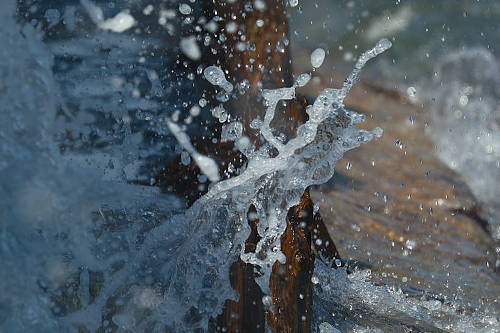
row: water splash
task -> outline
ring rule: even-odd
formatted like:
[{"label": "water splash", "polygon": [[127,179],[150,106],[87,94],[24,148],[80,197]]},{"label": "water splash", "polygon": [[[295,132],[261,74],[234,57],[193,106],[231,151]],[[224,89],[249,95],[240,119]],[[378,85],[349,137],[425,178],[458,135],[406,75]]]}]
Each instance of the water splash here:
[{"label": "water splash", "polygon": [[[281,251],[280,238],[286,227],[286,215],[289,209],[298,203],[305,189],[310,185],[324,183],[332,177],[335,163],[345,152],[371,139],[377,132],[372,132],[354,129],[354,125],[363,121],[363,117],[347,110],[343,106],[343,99],[356,80],[361,69],[368,60],[388,49],[391,45],[388,40],[382,40],[372,49],[364,53],[356,65],[355,69],[341,89],[326,89],[321,92],[313,104],[307,107],[306,111],[310,119],[298,128],[296,137],[283,144],[272,132],[270,125],[274,117],[278,102],[295,98],[295,87],[263,91],[262,95],[265,100],[266,110],[263,122],[257,125],[260,133],[268,143],[258,150],[247,154],[248,164],[244,172],[237,176],[220,182],[212,186],[207,194],[198,200],[190,209],[190,214],[210,216],[206,211],[208,206],[216,212],[220,209],[224,209],[236,218],[239,233],[235,235],[240,243],[233,241],[239,250],[242,260],[260,267],[261,276],[257,280],[264,293],[269,293],[269,282],[272,266],[276,261],[284,263],[286,259]],[[255,253],[244,253],[241,243],[249,234],[247,211],[252,204],[256,209],[256,213],[259,220],[258,231],[262,238],[256,245]],[[223,77],[219,74],[216,81],[211,75],[206,78],[214,84],[220,85]],[[269,153],[270,148],[276,149],[279,153],[273,158]],[[215,224],[221,222],[212,218],[204,223]]]},{"label": "water splash", "polygon": [[[262,91],[267,113],[258,127],[267,143],[255,151],[237,123],[227,123],[225,138],[236,142],[249,160],[246,170],[236,177],[218,183],[218,171],[212,160],[194,151],[186,133],[173,121],[163,122],[167,129],[158,126],[158,131],[171,133],[195,161],[206,176],[214,182],[207,194],[194,203],[188,211],[180,212],[180,200],[143,187],[123,184],[119,170],[113,182],[104,182],[97,169],[80,167],[80,160],[102,160],[115,168],[118,161],[126,163],[138,155],[130,124],[124,121],[125,138],[120,149],[107,149],[114,162],[92,151],[83,158],[61,154],[53,134],[69,125],[61,121],[54,122],[61,99],[51,71],[52,56],[34,32],[26,30],[22,38],[11,16],[5,26],[11,29],[2,69],[25,68],[16,75],[6,69],[10,101],[1,104],[16,106],[3,111],[1,166],[10,176],[0,178],[2,194],[7,199],[2,205],[2,219],[7,225],[2,234],[2,261],[7,269],[1,271],[23,276],[25,267],[30,267],[32,275],[20,285],[7,276],[1,281],[12,292],[0,299],[0,307],[18,299],[10,308],[17,314],[1,321],[4,328],[23,327],[24,331],[44,331],[67,331],[83,325],[90,330],[132,327],[138,332],[166,328],[179,332],[207,327],[209,319],[221,310],[225,300],[239,297],[230,286],[229,268],[239,257],[258,266],[262,274],[258,281],[262,289],[268,292],[271,267],[276,260],[284,261],[279,239],[285,227],[285,218],[289,208],[298,203],[306,186],[324,182],[331,178],[335,162],[347,151],[369,140],[378,133],[354,129],[354,125],[364,118],[343,108],[343,90],[325,89],[307,109],[309,120],[298,129],[297,136],[285,144],[273,134],[271,125],[278,102],[295,98],[295,87]],[[102,95],[101,83],[89,79],[67,92],[89,110]],[[249,234],[247,211],[253,204],[260,222],[257,230],[262,237],[255,253],[243,254],[243,245]],[[222,69],[213,66],[204,70],[205,77],[229,94],[234,86],[226,80]],[[157,106],[152,101],[132,99],[125,104],[149,103],[140,114],[146,120],[155,116],[150,110]],[[104,105],[117,120],[127,119],[127,113],[110,102]],[[147,70],[152,92],[161,91],[157,74]],[[99,43],[116,43],[112,35],[100,36]],[[112,87],[123,88],[122,78],[113,77]],[[81,110],[75,117],[82,125],[88,121]],[[69,46],[54,45],[54,49],[64,55]],[[70,71],[61,81],[72,85]],[[303,76],[296,86],[305,85],[310,78]],[[274,148],[279,152],[276,156],[270,154]],[[26,260],[18,261],[20,252]]]},{"label": "water splash", "polygon": [[314,314],[313,327],[327,327],[331,326],[343,332],[399,332],[403,331],[430,332],[499,332],[500,326],[495,308],[490,304],[471,310],[470,303],[454,298],[449,298],[441,294],[435,294],[412,288],[404,289],[395,286],[377,285],[371,282],[371,270],[358,271],[349,275],[344,268],[333,270],[320,261],[316,262],[314,276],[319,283],[314,286]]},{"label": "water splash", "polygon": [[422,101],[428,102],[430,107],[431,134],[437,146],[437,152],[443,162],[447,164],[450,168],[459,172],[467,183],[480,203],[484,205],[481,214],[489,223],[489,231],[496,240],[500,242],[500,211],[499,188],[491,185],[500,181],[500,115],[498,104],[500,97],[500,65],[491,52],[483,48],[465,48],[442,58],[436,65],[435,70],[436,74],[432,81],[422,84],[423,97]]},{"label": "water splash", "polygon": [[219,170],[217,165],[214,160],[197,152],[191,143],[188,135],[184,132],[181,129],[177,124],[167,119],[167,124],[170,131],[185,150],[189,153],[196,163],[200,169],[208,178],[212,182],[216,182],[220,180],[219,174]]}]

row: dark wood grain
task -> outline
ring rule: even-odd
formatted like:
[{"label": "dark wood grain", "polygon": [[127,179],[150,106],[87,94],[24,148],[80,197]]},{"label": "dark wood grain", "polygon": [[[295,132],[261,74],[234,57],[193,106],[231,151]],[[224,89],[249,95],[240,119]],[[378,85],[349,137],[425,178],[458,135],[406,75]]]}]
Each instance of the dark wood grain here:
[{"label": "dark wood grain", "polygon": [[[274,332],[311,332],[312,296],[312,284],[311,279],[314,268],[315,254],[318,249],[324,258],[338,258],[337,251],[320,216],[313,216],[313,205],[307,189],[298,205],[290,209],[287,218],[287,227],[281,238],[281,248],[286,257],[286,264],[274,263],[270,282],[272,305],[266,310],[262,304],[262,293],[254,281],[255,271],[254,267],[239,261],[233,265],[231,272],[232,287],[240,294],[239,301],[227,301],[224,312],[217,320],[218,330],[230,332],[264,332],[266,325]],[[223,19],[220,25],[224,26],[229,22],[235,22],[242,33],[226,34],[227,40],[222,44],[214,43],[212,60],[228,72],[228,79],[234,83],[248,81],[250,88],[246,94],[237,97],[226,104],[231,115],[244,124],[244,133],[249,136],[256,146],[260,144],[258,135],[249,126],[252,120],[265,114],[261,96],[261,89],[272,89],[291,86],[293,81],[288,42],[288,27],[286,15],[282,1],[268,0],[264,10],[254,9],[250,11],[245,10],[245,2],[238,1],[232,5],[220,0],[207,5],[207,13],[215,14]],[[277,110],[275,118],[271,125],[278,133],[283,133],[289,138],[293,136],[298,125],[306,121],[305,99],[300,97],[295,101],[288,103]],[[252,251],[259,237],[254,223],[252,233],[247,243],[246,251]],[[325,245],[316,249],[313,245],[313,240],[320,237]],[[239,50],[238,44],[242,42],[242,34],[247,47],[243,50]],[[264,23],[260,28],[257,24],[258,19]]]}]

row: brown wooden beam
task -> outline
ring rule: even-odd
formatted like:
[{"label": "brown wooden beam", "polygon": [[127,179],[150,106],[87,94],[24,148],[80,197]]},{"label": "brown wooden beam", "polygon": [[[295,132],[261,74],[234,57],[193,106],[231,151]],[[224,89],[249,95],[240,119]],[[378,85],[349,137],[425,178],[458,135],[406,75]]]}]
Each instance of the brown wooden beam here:
[{"label": "brown wooden beam", "polygon": [[[238,301],[227,301],[223,313],[217,320],[218,331],[233,332],[264,332],[266,325],[274,332],[311,332],[312,298],[312,278],[316,251],[320,251],[323,257],[329,259],[338,258],[338,253],[320,216],[313,216],[313,205],[307,189],[300,203],[289,211],[287,218],[287,227],[281,238],[281,248],[286,257],[286,264],[274,263],[270,282],[272,305],[266,310],[262,303],[263,294],[255,282],[255,267],[244,263],[240,260],[233,265],[231,271],[231,285],[241,295]],[[255,145],[259,145],[258,133],[252,130],[249,125],[257,116],[264,117],[264,108],[260,94],[262,88],[271,89],[292,86],[293,80],[288,41],[288,27],[285,9],[281,0],[266,0],[264,9],[253,8],[249,11],[245,9],[247,2],[240,1],[230,4],[224,1],[215,1],[206,7],[207,14],[221,17],[219,36],[224,33],[226,41],[222,43],[215,42],[212,46],[214,51],[211,59],[228,72],[228,79],[235,84],[247,79],[251,88],[243,95],[229,101],[226,105],[231,115],[242,122],[245,134],[249,136]],[[272,127],[289,138],[294,136],[296,127],[307,120],[304,98],[298,98],[277,111]],[[259,238],[256,227],[257,221],[250,222],[253,231],[246,244],[246,251],[253,251]],[[237,23],[237,32],[229,33],[223,29],[231,22]],[[322,239],[322,245],[314,247],[313,241],[318,238]]]}]

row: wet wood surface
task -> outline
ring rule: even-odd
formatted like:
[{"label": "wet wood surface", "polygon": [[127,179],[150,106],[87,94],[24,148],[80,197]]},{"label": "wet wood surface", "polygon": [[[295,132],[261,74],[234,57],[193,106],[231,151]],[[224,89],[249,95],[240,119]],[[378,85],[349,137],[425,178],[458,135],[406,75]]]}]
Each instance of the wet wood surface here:
[{"label": "wet wood surface", "polygon": [[[320,210],[342,257],[360,260],[372,265],[373,278],[375,282],[427,290],[451,298],[455,297],[476,305],[483,301],[495,303],[495,299],[500,293],[500,275],[495,270],[497,244],[487,231],[478,213],[480,207],[461,176],[446,166],[439,158],[430,136],[425,110],[409,101],[407,97],[395,92],[383,89],[368,80],[357,84],[346,99],[346,106],[366,115],[366,120],[360,127],[367,129],[382,128],[384,132],[383,136],[345,154],[343,159],[338,161],[332,181],[312,191],[312,197],[321,204]],[[342,77],[346,74],[329,73],[306,89],[306,93],[313,95],[330,84],[330,77]],[[300,73],[300,56],[296,65]],[[308,69],[302,60],[303,70]]]}]

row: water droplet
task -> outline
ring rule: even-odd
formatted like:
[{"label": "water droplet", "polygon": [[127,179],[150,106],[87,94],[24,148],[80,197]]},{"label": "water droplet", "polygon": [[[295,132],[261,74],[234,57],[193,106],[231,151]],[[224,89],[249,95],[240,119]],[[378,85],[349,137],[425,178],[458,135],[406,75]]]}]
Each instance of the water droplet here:
[{"label": "water droplet", "polygon": [[233,91],[233,85],[226,80],[223,70],[219,67],[215,66],[208,66],[204,71],[204,76],[211,84],[219,86],[229,93]]},{"label": "water droplet", "polygon": [[184,3],[179,5],[179,9],[180,13],[184,15],[188,15],[192,13],[192,8],[187,4]]},{"label": "water droplet", "polygon": [[200,113],[201,112],[201,108],[199,106],[195,105],[192,107],[191,107],[190,111],[190,115],[193,117],[197,117]]},{"label": "water droplet", "polygon": [[238,25],[233,21],[226,23],[226,31],[231,34],[235,33],[237,31],[238,27]]},{"label": "water droplet", "polygon": [[325,58],[325,53],[324,49],[320,48],[316,48],[312,53],[310,58],[311,62],[311,64],[314,68],[318,68],[322,65]]},{"label": "water droplet", "polygon": [[272,302],[272,298],[270,296],[266,295],[262,297],[262,303],[267,307],[271,306]]},{"label": "water droplet", "polygon": [[196,41],[196,37],[195,36],[191,36],[186,38],[182,38],[179,45],[182,52],[190,59],[195,61],[200,59],[201,57],[201,51]]},{"label": "water droplet", "polygon": [[410,250],[413,250],[416,246],[416,242],[412,240],[407,240],[405,244],[405,247]]},{"label": "water droplet", "polygon": [[302,87],[306,85],[310,80],[311,79],[311,75],[308,73],[302,73],[304,74],[300,74],[297,78],[295,84],[298,87]]},{"label": "water droplet", "polygon": [[410,98],[414,98],[416,95],[416,88],[412,86],[407,88],[407,93]]},{"label": "water droplet", "polygon": [[182,165],[186,166],[190,164],[191,159],[189,153],[185,151],[184,150],[181,154],[181,161]]},{"label": "water droplet", "polygon": [[233,123],[226,124],[222,126],[221,140],[222,142],[231,141],[235,141],[239,139],[241,137],[243,129],[243,125],[239,122],[231,122]]}]

